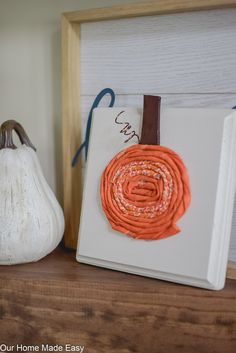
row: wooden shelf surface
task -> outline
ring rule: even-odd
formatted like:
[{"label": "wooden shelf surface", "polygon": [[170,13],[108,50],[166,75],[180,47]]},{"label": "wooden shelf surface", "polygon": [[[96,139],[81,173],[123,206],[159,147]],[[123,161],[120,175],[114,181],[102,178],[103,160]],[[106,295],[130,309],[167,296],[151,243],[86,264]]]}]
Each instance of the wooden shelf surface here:
[{"label": "wooden shelf surface", "polygon": [[68,344],[85,345],[85,353],[111,353],[115,352],[124,353],[161,353],[222,352],[227,353],[236,351],[236,281],[228,279],[224,290],[216,292],[189,287],[127,274],[80,264],[75,261],[75,252],[58,248],[55,252],[37,263],[7,267],[0,266],[0,343],[33,345],[42,343],[63,345]]}]

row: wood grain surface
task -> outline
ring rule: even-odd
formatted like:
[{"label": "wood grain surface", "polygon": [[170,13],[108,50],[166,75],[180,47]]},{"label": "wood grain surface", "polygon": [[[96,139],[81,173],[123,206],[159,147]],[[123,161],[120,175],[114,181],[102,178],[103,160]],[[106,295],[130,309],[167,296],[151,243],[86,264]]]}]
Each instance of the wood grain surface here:
[{"label": "wood grain surface", "polygon": [[75,253],[57,249],[54,253],[37,263],[10,267],[0,267],[0,342],[13,345],[18,344],[75,344],[85,345],[85,352],[94,353],[129,353],[138,352],[158,353],[175,352],[188,353],[195,352],[202,353],[235,352],[236,340],[236,281],[228,280],[224,290],[216,292],[189,287],[88,266],[76,263],[75,258]]},{"label": "wood grain surface", "polygon": [[232,7],[236,6],[236,0],[168,0],[154,0],[152,1],[145,1],[135,4],[126,4],[126,5],[92,9],[79,11],[69,12],[65,14],[68,20],[72,23],[79,23],[99,21],[122,18],[144,16],[157,15],[190,11],[195,11],[212,9]]},{"label": "wood grain surface", "polygon": [[72,168],[71,163],[73,155],[81,142],[80,104],[79,100],[80,94],[80,67],[79,63],[80,53],[80,45],[79,41],[80,35],[80,26],[76,24],[71,25],[63,15],[62,18],[62,106],[63,122],[62,126],[63,134],[63,202],[65,218],[65,223],[66,235],[64,239],[65,246],[76,248],[82,195],[81,163],[79,162],[76,167]]},{"label": "wood grain surface", "polygon": [[235,66],[236,48],[232,47],[236,34],[236,9],[225,9],[211,11],[195,12],[115,20],[81,24],[81,95],[95,94],[104,87],[111,86],[115,89],[116,93],[129,95],[158,93],[163,94],[183,94],[236,93],[236,75]]}]

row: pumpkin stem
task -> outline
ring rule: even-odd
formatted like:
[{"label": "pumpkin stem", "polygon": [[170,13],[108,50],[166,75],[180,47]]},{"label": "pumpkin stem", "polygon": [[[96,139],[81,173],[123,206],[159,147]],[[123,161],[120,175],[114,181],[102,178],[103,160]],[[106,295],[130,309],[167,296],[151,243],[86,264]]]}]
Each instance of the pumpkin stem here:
[{"label": "pumpkin stem", "polygon": [[30,140],[24,129],[19,123],[14,120],[8,120],[1,125],[0,132],[0,149],[8,148],[12,149],[16,149],[17,147],[14,143],[13,141],[12,132],[14,130],[18,136],[22,144],[24,144],[29,147],[36,151],[36,149]]},{"label": "pumpkin stem", "polygon": [[159,96],[144,95],[143,119],[141,138],[139,143],[141,144],[152,145],[160,145],[160,107],[161,97]]}]

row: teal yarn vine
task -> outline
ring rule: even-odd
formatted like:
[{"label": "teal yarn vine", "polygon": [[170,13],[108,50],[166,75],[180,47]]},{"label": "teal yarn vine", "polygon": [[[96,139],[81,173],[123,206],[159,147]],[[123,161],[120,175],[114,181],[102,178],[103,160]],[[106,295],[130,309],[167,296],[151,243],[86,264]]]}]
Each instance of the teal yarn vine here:
[{"label": "teal yarn vine", "polygon": [[72,160],[72,166],[73,168],[76,164],[81,153],[82,153],[83,149],[85,150],[85,160],[87,160],[88,151],[90,134],[92,119],[93,110],[98,107],[100,103],[104,96],[109,95],[110,95],[110,100],[109,107],[113,107],[115,102],[115,95],[114,91],[110,88],[105,88],[97,95],[93,103],[88,116],[87,124],[86,129],[85,138],[84,142],[80,145],[74,156]]}]

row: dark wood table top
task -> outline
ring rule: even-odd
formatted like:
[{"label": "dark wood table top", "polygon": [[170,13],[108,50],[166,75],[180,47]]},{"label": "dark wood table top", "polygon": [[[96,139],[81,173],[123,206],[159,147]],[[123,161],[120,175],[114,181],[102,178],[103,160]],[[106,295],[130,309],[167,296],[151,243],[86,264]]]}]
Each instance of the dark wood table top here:
[{"label": "dark wood table top", "polygon": [[236,280],[227,280],[224,290],[220,291],[210,291],[137,276],[77,263],[75,259],[75,252],[59,248],[50,255],[36,263],[14,266],[0,266],[0,342],[12,345],[18,344],[33,345],[44,343],[58,345],[72,344],[85,346],[84,352],[94,353],[113,352],[127,353],[131,352],[154,353],[188,353],[195,352],[199,353],[236,352]]}]

